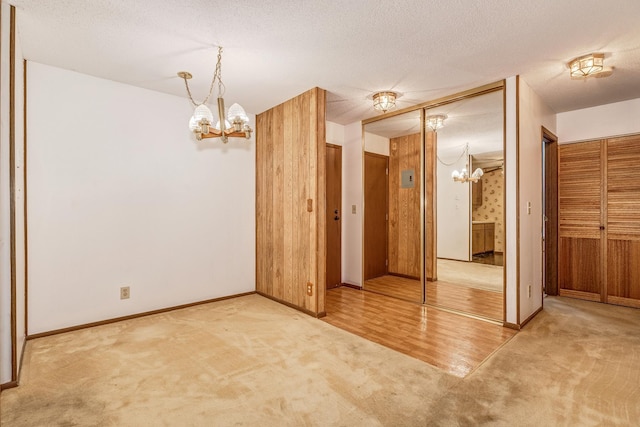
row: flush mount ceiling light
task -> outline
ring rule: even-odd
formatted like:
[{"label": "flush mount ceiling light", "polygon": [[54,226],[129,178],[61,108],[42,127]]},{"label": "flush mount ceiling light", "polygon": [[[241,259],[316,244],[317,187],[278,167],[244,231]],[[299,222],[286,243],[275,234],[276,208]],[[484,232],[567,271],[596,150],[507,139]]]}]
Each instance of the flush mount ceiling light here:
[{"label": "flush mount ceiling light", "polygon": [[427,116],[425,121],[426,125],[427,128],[434,132],[443,127],[444,123],[444,120],[446,120],[448,116],[445,114],[434,114],[436,115],[431,115]]},{"label": "flush mount ceiling light", "polygon": [[373,94],[373,105],[375,109],[384,113],[396,107],[396,100],[398,96],[397,92],[389,91],[384,91]]},{"label": "flush mount ceiling light", "polygon": [[[206,98],[200,103],[195,102],[193,98],[187,81],[192,78],[192,74],[186,71],[181,71],[176,74],[184,80],[187,93],[191,102],[195,108],[194,113],[189,122],[189,128],[195,135],[197,140],[201,140],[204,138],[221,138],[223,143],[227,143],[229,137],[243,137],[250,140],[252,130],[249,124],[249,120],[243,108],[237,103],[232,105],[227,112],[225,108],[223,96],[225,87],[221,78],[221,65],[222,47],[218,47],[218,52],[216,68],[212,80],[209,92]],[[218,119],[216,125],[212,126],[214,122],[214,115],[206,104],[214,90],[216,79],[218,83],[218,95],[217,99],[218,115]]]},{"label": "flush mount ceiling light", "polygon": [[600,53],[593,53],[572,60],[568,64],[570,71],[571,79],[584,79],[591,76],[598,77],[605,77],[610,76],[613,68],[604,68],[604,54]]}]

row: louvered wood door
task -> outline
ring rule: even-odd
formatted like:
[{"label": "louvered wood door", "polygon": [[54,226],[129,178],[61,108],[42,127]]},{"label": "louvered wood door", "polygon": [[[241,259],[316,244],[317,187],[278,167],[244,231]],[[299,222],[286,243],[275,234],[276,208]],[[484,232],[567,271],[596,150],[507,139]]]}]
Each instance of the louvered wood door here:
[{"label": "louvered wood door", "polygon": [[603,248],[602,241],[604,230],[601,229],[602,221],[602,161],[603,141],[584,142],[559,146],[558,174],[559,230],[558,250],[559,254],[558,283],[560,295],[574,297],[596,301],[601,301],[604,296],[603,278]]},{"label": "louvered wood door", "polygon": [[640,307],[640,180],[635,176],[640,165],[640,135],[628,137],[611,139],[607,140],[606,207],[607,222],[606,235],[606,302],[622,305]]}]

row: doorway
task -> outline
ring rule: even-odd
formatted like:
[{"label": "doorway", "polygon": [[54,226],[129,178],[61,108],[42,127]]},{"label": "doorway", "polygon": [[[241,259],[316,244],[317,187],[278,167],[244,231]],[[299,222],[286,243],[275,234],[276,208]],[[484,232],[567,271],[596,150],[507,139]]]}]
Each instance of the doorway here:
[{"label": "doorway", "polygon": [[341,209],[342,203],[342,147],[337,145],[330,144],[326,144],[326,240],[327,244],[326,263],[326,289],[331,289],[341,285],[341,217],[342,213]]},{"label": "doorway", "polygon": [[558,238],[558,148],[557,137],[543,127],[542,130],[543,167],[544,169],[542,174],[543,180],[542,186],[544,190],[543,205],[543,291],[546,295],[558,295]]}]

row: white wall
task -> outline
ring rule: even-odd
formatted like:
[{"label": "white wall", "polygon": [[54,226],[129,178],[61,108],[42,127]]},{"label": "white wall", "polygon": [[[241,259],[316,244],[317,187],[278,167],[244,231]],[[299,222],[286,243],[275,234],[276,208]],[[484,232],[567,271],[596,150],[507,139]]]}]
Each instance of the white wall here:
[{"label": "white wall", "polygon": [[557,135],[560,143],[574,142],[586,140],[640,133],[640,98],[636,99],[561,113],[557,114]]},{"label": "white wall", "polygon": [[[519,164],[518,168],[519,178],[519,200],[520,232],[519,236],[520,254],[520,322],[524,321],[542,306],[542,236],[543,218],[542,155],[543,147],[541,131],[542,126],[556,134],[556,115],[527,84],[521,77],[519,84]],[[531,296],[529,296],[529,286],[531,286]]]},{"label": "white wall", "polygon": [[2,1],[1,6],[0,43],[0,94],[0,227],[0,372],[0,383],[6,383],[11,381],[11,293],[10,214],[9,131],[9,66],[10,6]]},{"label": "white wall", "polygon": [[437,161],[437,257],[465,261],[470,261],[470,193],[471,187],[469,183],[454,182],[451,176],[454,170],[461,171],[469,162],[468,157],[455,156],[451,158],[441,158],[442,162]]},{"label": "white wall", "polygon": [[[361,122],[354,122],[344,127],[343,162],[343,194],[342,269],[342,278],[344,283],[362,286],[362,260],[363,254],[362,250],[363,240],[362,204],[363,200],[363,139]],[[352,212],[355,205],[355,213]]]},{"label": "white wall", "polygon": [[516,77],[510,77],[505,80],[505,187],[505,267],[506,271],[505,298],[505,309],[506,313],[505,322],[518,325],[517,309],[518,305],[517,290],[518,277],[517,272],[517,247],[518,243],[517,234],[517,183],[518,167],[517,144],[518,146],[516,103],[517,105]]},{"label": "white wall", "polygon": [[365,150],[368,152],[388,156],[390,155],[389,148],[389,138],[387,138],[367,132],[365,132]]},{"label": "white wall", "polygon": [[[186,128],[192,109],[187,99],[159,93],[31,62],[28,66],[28,116],[29,330],[31,334],[187,303],[255,290],[255,140],[233,139],[226,146],[217,140],[197,144]],[[131,299],[119,300],[120,286],[131,286]]]}]

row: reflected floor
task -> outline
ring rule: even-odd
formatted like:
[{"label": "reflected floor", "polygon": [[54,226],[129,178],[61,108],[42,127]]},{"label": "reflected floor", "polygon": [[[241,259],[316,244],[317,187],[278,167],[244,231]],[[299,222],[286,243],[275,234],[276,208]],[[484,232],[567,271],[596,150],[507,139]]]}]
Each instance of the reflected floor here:
[{"label": "reflected floor", "polygon": [[516,331],[484,321],[463,316],[372,292],[361,291],[346,287],[339,287],[327,291],[326,308],[327,316],[321,319],[335,326],[428,363],[456,376],[463,377],[469,374],[497,349],[517,333]]},{"label": "reflected floor", "polygon": [[[449,309],[459,311],[488,319],[501,321],[503,317],[503,298],[502,293],[484,290],[440,280],[436,282],[427,282],[427,303]],[[420,281],[396,276],[388,275],[366,281],[364,289],[367,291],[402,299],[411,302],[420,303],[422,299]]]},{"label": "reflected floor", "polygon": [[[433,305],[474,315],[493,320],[503,321],[503,268],[497,266],[449,260],[438,259],[438,281],[426,283],[427,303]],[[392,275],[386,275],[365,281],[364,286],[365,290],[419,303],[423,300],[420,281]]]}]

